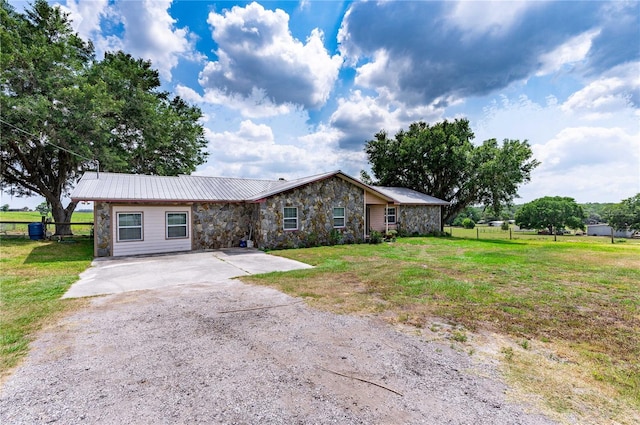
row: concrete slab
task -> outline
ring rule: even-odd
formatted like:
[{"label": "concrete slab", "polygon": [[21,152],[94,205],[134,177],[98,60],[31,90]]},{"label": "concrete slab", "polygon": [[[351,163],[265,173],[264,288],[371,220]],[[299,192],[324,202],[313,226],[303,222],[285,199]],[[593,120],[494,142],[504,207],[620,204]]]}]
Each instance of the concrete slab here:
[{"label": "concrete slab", "polygon": [[226,284],[230,279],[246,275],[309,268],[313,266],[292,260],[270,255],[258,250],[237,248],[215,251],[161,255],[98,259],[92,261],[92,266],[80,275],[80,280],[72,285],[62,298],[75,298],[157,288],[194,283],[205,284]]}]

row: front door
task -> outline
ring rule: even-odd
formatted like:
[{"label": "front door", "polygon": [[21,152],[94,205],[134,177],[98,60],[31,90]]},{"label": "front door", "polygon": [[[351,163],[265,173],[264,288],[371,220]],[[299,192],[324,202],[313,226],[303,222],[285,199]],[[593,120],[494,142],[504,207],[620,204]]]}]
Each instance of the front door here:
[{"label": "front door", "polygon": [[370,231],[370,206],[368,205],[366,206],[365,223],[365,236],[368,236]]}]

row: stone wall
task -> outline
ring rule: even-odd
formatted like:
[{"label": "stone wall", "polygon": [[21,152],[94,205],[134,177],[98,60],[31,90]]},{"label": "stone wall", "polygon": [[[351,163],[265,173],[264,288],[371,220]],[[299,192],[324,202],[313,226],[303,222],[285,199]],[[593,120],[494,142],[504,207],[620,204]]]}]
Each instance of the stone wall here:
[{"label": "stone wall", "polygon": [[97,257],[107,257],[112,255],[111,248],[112,229],[111,228],[111,207],[109,203],[96,201],[94,204],[94,255]]},{"label": "stone wall", "polygon": [[[339,230],[342,242],[349,243],[362,241],[364,237],[364,190],[338,177],[334,176],[293,190],[270,197],[260,205],[260,219],[256,226],[258,230],[256,238],[256,245],[260,248],[283,248],[304,247],[331,244],[333,226],[333,207],[345,207],[345,227]],[[298,230],[284,230],[283,225],[284,207],[298,207]]]},{"label": "stone wall", "polygon": [[[193,235],[193,249],[196,250],[238,247],[241,239],[249,236],[250,228],[255,225],[258,217],[258,205],[241,203],[196,203],[192,205]],[[257,231],[254,226],[253,234]]]},{"label": "stone wall", "polygon": [[425,235],[434,232],[439,232],[441,229],[441,206],[418,205],[418,206],[406,205],[399,206],[400,212],[397,218],[399,231],[408,235]]}]

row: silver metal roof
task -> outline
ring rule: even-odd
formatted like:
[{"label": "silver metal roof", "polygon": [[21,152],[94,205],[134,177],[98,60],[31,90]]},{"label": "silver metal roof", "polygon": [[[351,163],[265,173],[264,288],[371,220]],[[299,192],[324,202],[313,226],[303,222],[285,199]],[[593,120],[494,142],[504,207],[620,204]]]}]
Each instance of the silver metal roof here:
[{"label": "silver metal roof", "polygon": [[243,201],[261,192],[266,191],[282,183],[281,181],[195,176],[153,176],[100,172],[99,176],[94,172],[86,172],[70,195],[73,200],[148,201]]},{"label": "silver metal roof", "polygon": [[413,205],[440,205],[444,206],[449,205],[449,202],[436,198],[408,188],[394,187],[372,186],[371,187],[395,200],[400,204]]},{"label": "silver metal roof", "polygon": [[337,176],[381,197],[390,202],[412,204],[447,205],[447,202],[407,189],[369,186],[356,179],[349,176],[338,170],[294,180],[266,180],[235,178],[181,175],[177,176],[155,176],[100,172],[102,173],[86,172],[71,193],[71,198],[75,201],[123,201],[156,202],[255,202],[273,195],[331,177]]}]

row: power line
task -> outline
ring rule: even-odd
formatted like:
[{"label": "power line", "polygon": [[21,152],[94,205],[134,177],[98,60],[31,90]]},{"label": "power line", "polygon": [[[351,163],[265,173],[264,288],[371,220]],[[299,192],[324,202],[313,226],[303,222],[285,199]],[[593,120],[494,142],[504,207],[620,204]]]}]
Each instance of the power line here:
[{"label": "power line", "polygon": [[45,143],[71,154],[83,159],[93,162],[97,162],[97,171],[99,174],[99,160],[86,157],[68,149],[55,144],[47,140],[42,139],[37,136],[10,123],[0,118],[0,122],[13,128],[18,131],[23,133],[35,139],[37,139]]}]

